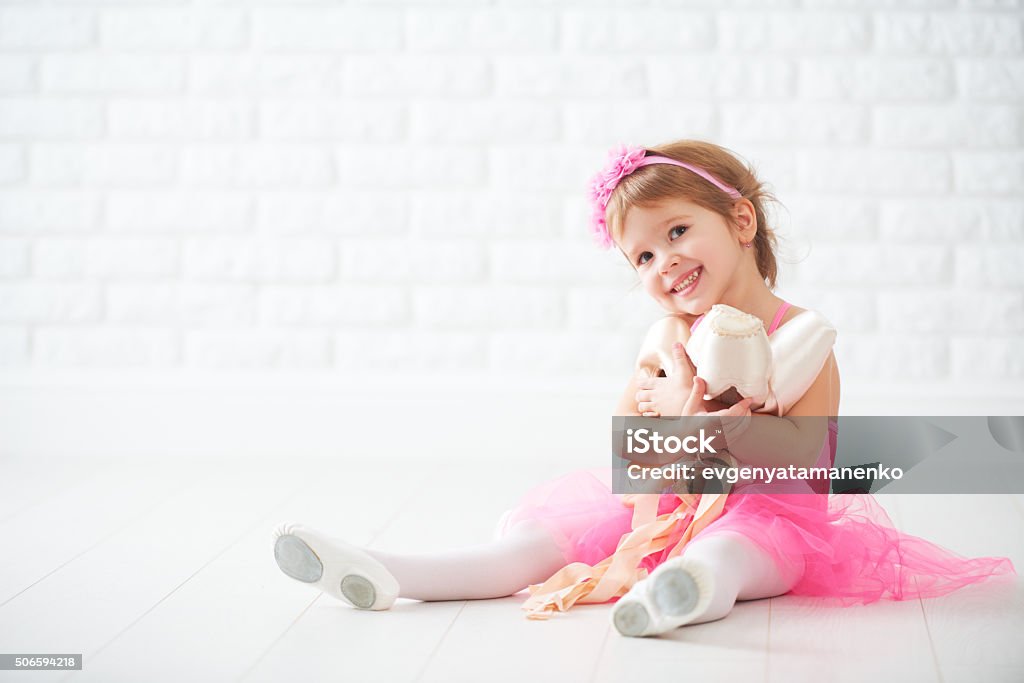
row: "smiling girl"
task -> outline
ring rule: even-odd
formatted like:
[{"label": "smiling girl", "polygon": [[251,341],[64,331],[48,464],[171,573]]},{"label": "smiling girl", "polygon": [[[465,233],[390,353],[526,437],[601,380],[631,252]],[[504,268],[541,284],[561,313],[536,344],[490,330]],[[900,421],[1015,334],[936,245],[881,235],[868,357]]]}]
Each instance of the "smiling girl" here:
[{"label": "smiling girl", "polygon": [[[615,602],[613,624],[625,636],[644,636],[725,617],[737,601],[789,594],[833,598],[842,605],[937,596],[997,574],[1016,573],[1008,558],[966,558],[896,529],[872,495],[833,495],[807,487],[799,494],[764,492],[754,481],[741,496],[739,485],[729,495],[617,494],[611,491],[611,467],[572,472],[536,486],[500,519],[492,542],[468,548],[414,555],[359,548],[300,525],[286,524],[275,529],[275,557],[284,573],[363,609],[388,609],[398,596],[424,600],[445,600],[507,596],[529,587],[528,618],[543,618],[581,602]],[[630,378],[614,414],[622,416],[700,416],[739,420],[745,428],[726,433],[730,454],[751,465],[804,464],[829,467],[835,460],[841,377],[831,348],[835,330],[821,314],[793,306],[773,293],[777,272],[774,237],[764,209],[771,196],[752,170],[724,147],[685,139],[655,148],[617,148],[591,185],[592,230],[600,246],[615,246],[632,265],[645,290],[680,330],[668,376],[639,372]],[[707,394],[708,384],[686,354],[702,330],[754,325],[735,336],[738,352],[755,351],[743,345],[772,342],[774,367],[807,379],[799,394],[782,399],[784,387],[777,385],[768,399]]]}]

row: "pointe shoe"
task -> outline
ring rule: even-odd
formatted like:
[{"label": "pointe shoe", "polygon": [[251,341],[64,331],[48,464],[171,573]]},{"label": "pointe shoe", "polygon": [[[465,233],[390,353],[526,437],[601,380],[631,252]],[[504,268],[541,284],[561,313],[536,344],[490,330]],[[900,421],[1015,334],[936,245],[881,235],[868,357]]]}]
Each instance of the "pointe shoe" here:
[{"label": "pointe shoe", "polygon": [[706,381],[705,400],[716,399],[733,387],[740,396],[752,399],[751,410],[763,406],[769,394],[768,380],[772,362],[772,349],[763,324],[759,318],[727,305],[714,304],[688,340],[686,351],[698,369],[699,376]]},{"label": "pointe shoe", "polygon": [[359,609],[386,610],[392,606],[399,594],[399,583],[382,564],[363,550],[337,539],[328,537],[299,524],[283,523],[274,529],[274,554],[277,564],[284,573],[295,580],[312,585],[322,591]]}]

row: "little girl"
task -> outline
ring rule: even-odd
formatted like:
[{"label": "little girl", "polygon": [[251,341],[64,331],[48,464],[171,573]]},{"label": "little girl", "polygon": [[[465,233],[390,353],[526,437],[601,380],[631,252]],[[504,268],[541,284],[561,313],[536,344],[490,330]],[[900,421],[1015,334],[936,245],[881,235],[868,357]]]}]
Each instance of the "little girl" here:
[{"label": "little girl", "polygon": [[[939,596],[994,575],[1016,573],[1009,558],[964,558],[927,541],[898,531],[872,495],[814,493],[682,496],[672,493],[625,495],[611,493],[610,467],[574,472],[538,485],[500,519],[492,542],[462,549],[415,555],[359,548],[298,524],[282,524],[274,530],[274,557],[284,573],[361,609],[387,610],[398,597],[432,601],[503,597],[530,588],[527,617],[544,618],[577,602],[615,602],[611,620],[623,636],[646,636],[727,616],[736,601],[790,594],[829,597],[843,605]],[[713,305],[720,304],[759,318],[769,337],[804,311],[773,295],[777,271],[774,234],[766,221],[765,203],[772,199],[751,169],[726,150],[712,143],[684,140],[649,149],[620,147],[592,183],[593,233],[602,247],[616,246],[634,268],[646,292],[667,312],[695,332]],[[705,399],[706,382],[689,362],[682,338],[675,348],[675,372],[668,376],[632,377],[614,414],[654,417],[688,415],[741,419],[751,415],[750,397],[731,404]],[[750,422],[762,430],[800,430],[789,417],[838,415],[840,379],[830,340],[827,358],[798,401]],[[831,466],[836,453],[837,422],[832,418],[826,430],[801,435],[816,466]],[[745,434],[729,444],[731,454],[744,463],[770,465],[753,436]]]}]

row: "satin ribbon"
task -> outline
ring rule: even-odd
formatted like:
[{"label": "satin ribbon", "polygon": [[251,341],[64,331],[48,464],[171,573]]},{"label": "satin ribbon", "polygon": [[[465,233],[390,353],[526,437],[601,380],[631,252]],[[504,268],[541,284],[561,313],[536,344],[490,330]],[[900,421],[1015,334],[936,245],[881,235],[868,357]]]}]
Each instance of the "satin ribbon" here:
[{"label": "satin ribbon", "polygon": [[[643,558],[653,553],[665,550],[679,524],[685,525],[685,529],[666,559],[679,555],[685,546],[693,537],[721,515],[728,494],[705,494],[681,497],[679,506],[671,512],[655,517],[660,494],[626,494],[622,496],[623,505],[633,506],[632,530],[621,539],[614,553],[593,567],[581,562],[572,563],[562,568],[543,583],[530,585],[528,589],[531,595],[522,605],[528,619],[547,619],[556,611],[565,612],[577,603],[603,603],[626,594],[634,584],[647,577],[647,569],[639,566]],[[696,510],[692,503],[697,500]]]}]

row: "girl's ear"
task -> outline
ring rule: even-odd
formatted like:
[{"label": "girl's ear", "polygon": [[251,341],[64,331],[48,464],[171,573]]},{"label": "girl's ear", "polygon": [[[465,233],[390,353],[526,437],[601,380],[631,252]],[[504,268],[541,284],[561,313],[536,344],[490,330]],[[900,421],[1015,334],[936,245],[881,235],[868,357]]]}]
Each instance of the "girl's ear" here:
[{"label": "girl's ear", "polygon": [[749,242],[753,240],[756,234],[757,222],[755,210],[751,202],[744,198],[737,201],[734,206],[732,212],[733,223],[744,242]]}]

